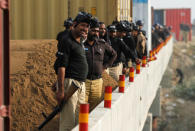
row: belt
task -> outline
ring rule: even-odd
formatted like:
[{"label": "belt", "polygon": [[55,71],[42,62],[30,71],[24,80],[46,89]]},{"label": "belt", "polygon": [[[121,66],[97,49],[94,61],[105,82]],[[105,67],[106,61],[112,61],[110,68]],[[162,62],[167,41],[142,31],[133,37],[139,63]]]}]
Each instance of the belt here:
[{"label": "belt", "polygon": [[92,76],[87,76],[87,79],[92,80],[94,80],[102,78],[102,76],[101,75],[95,76],[97,75],[90,75]]}]

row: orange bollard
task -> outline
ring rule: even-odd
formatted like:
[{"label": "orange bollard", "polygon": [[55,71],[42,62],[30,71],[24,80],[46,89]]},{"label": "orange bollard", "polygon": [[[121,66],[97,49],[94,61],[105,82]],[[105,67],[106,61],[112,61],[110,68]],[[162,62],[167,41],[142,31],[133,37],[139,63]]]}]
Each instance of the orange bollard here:
[{"label": "orange bollard", "polygon": [[88,124],[89,110],[89,104],[80,104],[80,108],[79,119],[79,131],[88,131]]},{"label": "orange bollard", "polygon": [[112,92],[112,87],[110,86],[106,86],[105,90],[104,101],[104,107],[107,108],[111,108]]},{"label": "orange bollard", "polygon": [[119,80],[119,91],[120,93],[124,93],[125,87],[125,75],[120,75]]},{"label": "orange bollard", "polygon": [[132,67],[130,67],[129,80],[129,82],[134,82],[134,68]]},{"label": "orange bollard", "polygon": [[152,60],[156,60],[158,58],[154,55],[156,54],[154,50],[153,52],[153,56]]},{"label": "orange bollard", "polygon": [[152,61],[153,53],[151,50],[149,53],[149,61]]},{"label": "orange bollard", "polygon": [[143,55],[142,62],[142,67],[146,67],[147,62],[146,59],[148,57],[144,56]]}]

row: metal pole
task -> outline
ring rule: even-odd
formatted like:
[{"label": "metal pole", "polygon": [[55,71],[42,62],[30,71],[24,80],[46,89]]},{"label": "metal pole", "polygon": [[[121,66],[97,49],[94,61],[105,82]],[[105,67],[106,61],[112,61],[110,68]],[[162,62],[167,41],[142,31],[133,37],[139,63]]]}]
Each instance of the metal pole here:
[{"label": "metal pole", "polygon": [[[10,70],[9,72],[10,60],[9,62],[10,57],[8,56],[10,56],[9,51],[9,36],[10,38],[9,33],[9,6],[8,9],[4,10],[3,13],[3,79],[4,95],[4,105],[8,107],[9,107],[10,103],[10,90],[9,86],[10,88],[9,78],[9,74]],[[4,118],[4,131],[10,131],[10,121],[9,114],[8,116]],[[9,0],[6,1],[9,3]]]}]

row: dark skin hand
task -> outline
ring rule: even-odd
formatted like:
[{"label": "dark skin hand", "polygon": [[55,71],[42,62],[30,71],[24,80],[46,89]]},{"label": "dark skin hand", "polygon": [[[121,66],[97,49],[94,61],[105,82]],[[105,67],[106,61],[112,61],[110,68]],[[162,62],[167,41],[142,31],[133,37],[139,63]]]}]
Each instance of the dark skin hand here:
[{"label": "dark skin hand", "polygon": [[58,68],[58,92],[57,90],[56,95],[57,101],[59,105],[64,101],[68,101],[68,100],[78,89],[78,87],[77,87],[72,83],[71,87],[65,92],[64,91],[64,85],[65,71],[65,67],[62,67]]},{"label": "dark skin hand", "polygon": [[56,96],[58,104],[62,104],[61,103],[64,99],[65,96],[64,91],[64,85],[65,71],[65,67],[61,67],[59,68],[58,69],[58,74],[57,78],[58,82],[58,91],[56,92]]}]

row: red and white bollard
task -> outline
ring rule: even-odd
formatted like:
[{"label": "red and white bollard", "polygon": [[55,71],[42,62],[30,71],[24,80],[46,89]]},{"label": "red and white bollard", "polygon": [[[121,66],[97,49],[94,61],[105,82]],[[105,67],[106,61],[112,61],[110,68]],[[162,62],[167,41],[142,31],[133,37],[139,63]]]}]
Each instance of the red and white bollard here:
[{"label": "red and white bollard", "polygon": [[119,91],[120,93],[124,93],[125,87],[125,75],[120,75],[119,78],[119,84],[118,82],[119,86]]},{"label": "red and white bollard", "polygon": [[106,86],[105,89],[104,102],[104,107],[107,108],[111,108],[112,94],[112,87],[110,86]]},{"label": "red and white bollard", "polygon": [[130,67],[129,80],[129,82],[134,82],[134,67]]},{"label": "red and white bollard", "polygon": [[80,104],[80,108],[79,119],[79,131],[88,131],[88,125],[89,111],[89,104]]}]

